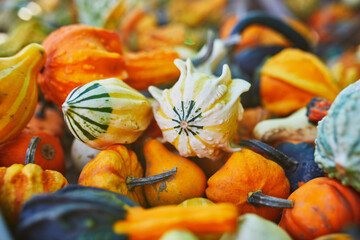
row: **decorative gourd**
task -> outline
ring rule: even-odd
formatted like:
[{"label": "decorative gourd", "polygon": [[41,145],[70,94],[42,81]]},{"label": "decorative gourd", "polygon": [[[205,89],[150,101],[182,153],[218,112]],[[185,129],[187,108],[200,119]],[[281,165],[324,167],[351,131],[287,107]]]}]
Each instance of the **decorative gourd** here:
[{"label": "decorative gourd", "polygon": [[18,136],[4,144],[0,149],[0,166],[6,167],[10,167],[12,164],[17,163],[21,164],[34,163],[38,165],[45,170],[54,170],[59,172],[65,175],[66,171],[65,160],[64,152],[60,140],[56,137],[46,132],[40,131],[35,131],[26,127]]},{"label": "decorative gourd", "polygon": [[315,147],[313,143],[302,142],[297,144],[294,144],[290,142],[284,142],[275,147],[282,152],[287,156],[292,159],[299,163],[295,171],[291,172],[285,170],[287,177],[290,182],[290,192],[293,192],[303,184],[315,178],[324,176],[324,173],[317,165],[314,160],[314,155]]},{"label": "decorative gourd", "polygon": [[147,99],[143,95],[120,80],[115,78],[94,81],[74,89],[68,96],[62,107],[66,122],[73,135],[78,139],[91,147],[98,149],[102,149],[117,143],[122,144],[128,144],[134,142],[148,126],[152,118],[151,106]]},{"label": "decorative gourd", "polygon": [[158,239],[166,232],[173,229],[181,229],[188,230],[195,234],[212,234],[230,232],[235,231],[238,217],[236,205],[226,203],[221,203],[212,205],[184,207],[171,205],[156,207],[148,209],[144,209],[137,207],[131,208],[129,209],[125,220],[116,222],[113,227],[115,233],[120,234],[125,234],[129,235],[130,239],[137,240],[147,240]]},{"label": "decorative gourd", "polygon": [[64,133],[64,128],[65,126],[64,119],[60,111],[52,107],[50,102],[42,101],[44,102],[39,102],[36,107],[35,113],[27,125],[27,127],[35,131],[41,131],[46,132],[59,138],[60,139],[63,137]]},{"label": "decorative gourd", "polygon": [[160,240],[198,240],[198,238],[193,234],[189,231],[185,230],[172,230],[165,232],[163,236],[161,236]]},{"label": "decorative gourd", "polygon": [[25,204],[21,212],[15,234],[18,239],[40,240],[57,239],[127,239],[126,235],[115,235],[112,229],[113,222],[125,218],[126,210],[136,205],[133,201],[122,195],[102,189],[82,186],[78,185],[70,185],[54,193],[35,196],[27,202]]},{"label": "decorative gourd", "polygon": [[309,122],[310,122],[315,125],[317,125],[319,121],[323,119],[327,114],[332,102],[322,98],[314,98],[306,105],[307,110],[306,114],[308,118]]},{"label": "decorative gourd", "polygon": [[332,233],[338,232],[349,223],[359,223],[360,219],[360,196],[352,189],[343,185],[336,181],[325,177],[320,177],[309,181],[299,188],[289,196],[289,200],[294,201],[294,207],[291,209],[284,209],[279,225],[291,235],[296,240],[313,239],[320,236]]},{"label": "decorative gourd", "polygon": [[136,154],[132,151],[128,150],[124,145],[114,145],[102,151],[91,161],[85,165],[80,174],[78,184],[81,185],[101,188],[125,195],[140,205],[145,207],[146,203],[143,188],[138,186],[149,184],[163,180],[176,173],[176,168],[171,171],[154,176],[150,176],[147,178],[143,178],[143,169],[140,163],[138,162]]},{"label": "decorative gourd", "polygon": [[179,206],[185,206],[183,207],[192,206],[201,206],[205,205],[203,206],[214,204],[213,202],[206,198],[190,198],[192,199],[188,199],[179,204]]},{"label": "decorative gourd", "polygon": [[252,139],[240,141],[239,145],[249,148],[252,150],[257,152],[280,165],[284,170],[287,177],[290,183],[290,192],[292,192],[300,186],[311,179],[324,176],[324,172],[320,169],[314,161],[314,152],[315,148],[313,143],[308,143],[304,142],[295,144],[289,142],[285,142],[280,144],[275,148],[272,147],[262,142]]},{"label": "decorative gourd", "polygon": [[360,127],[358,123],[360,122],[359,108],[360,104],[360,80],[355,83],[350,85],[346,88],[338,95],[328,111],[328,115],[319,122],[318,127],[318,135],[316,140],[315,157],[315,162],[327,173],[329,177],[335,177],[340,180],[343,184],[352,186],[354,188],[358,191],[360,191],[360,160],[359,156],[360,152],[360,146],[358,143],[360,139],[359,135]]},{"label": "decorative gourd", "polygon": [[29,199],[36,194],[50,192],[54,192],[62,188],[68,184],[66,179],[60,172],[49,170],[44,170],[39,166],[32,163],[25,165],[19,164],[14,164],[7,168],[5,167],[0,167],[0,205],[6,219],[10,225],[14,225],[17,221],[22,205]]},{"label": "decorative gourd", "polygon": [[307,115],[306,117],[307,109],[304,107],[287,117],[270,119],[265,120],[260,122],[254,127],[253,132],[255,138],[267,143],[275,145],[282,142],[289,141],[302,141],[313,142],[316,138],[317,134],[317,130],[315,125],[309,122]]},{"label": "decorative gourd", "polygon": [[231,79],[231,75],[228,65],[223,65],[223,73],[219,78],[199,72],[194,68],[189,58],[186,62],[179,60],[175,60],[175,65],[181,70],[181,75],[179,79],[171,89],[161,90],[153,86],[149,87],[149,92],[159,102],[154,107],[154,114],[157,122],[163,133],[164,139],[174,145],[179,152],[181,156],[191,156],[206,157],[214,160],[220,158],[224,151],[233,151],[230,144],[235,135],[237,123],[242,117],[243,109],[239,99],[240,94],[249,89],[250,84],[242,80],[236,79]]},{"label": "decorative gourd", "polygon": [[239,214],[250,213],[254,213],[267,219],[275,222],[280,216],[283,207],[292,208],[292,203],[282,198],[287,198],[290,193],[290,187],[289,182],[282,167],[276,163],[248,149],[245,148],[238,152],[234,152],[222,168],[216,172],[213,176],[208,179],[208,186],[206,190],[206,194],[209,199],[215,203],[224,202],[229,202],[237,205]]},{"label": "decorative gourd", "polygon": [[58,29],[49,35],[42,44],[49,56],[46,61],[45,68],[39,76],[39,84],[47,100],[55,102],[59,108],[71,91],[75,88],[95,80],[110,78],[118,78],[125,81],[130,85],[135,87],[139,90],[145,90],[150,84],[163,84],[172,82],[178,77],[179,72],[172,62],[180,56],[174,51],[170,50],[158,50],[151,52],[143,52],[127,54],[123,54],[119,35],[115,33],[100,28],[96,28],[84,25],[75,24],[63,27]]},{"label": "decorative gourd", "polygon": [[335,234],[330,234],[319,237],[313,240],[357,240],[351,236],[351,235],[343,233],[333,233]]},{"label": "decorative gourd", "polygon": [[90,147],[84,143],[79,140],[75,138],[72,143],[70,153],[70,158],[73,165],[75,169],[79,172],[80,172],[87,163],[96,157],[101,150],[95,149]]},{"label": "decorative gourd", "polygon": [[219,240],[234,240],[241,239],[248,240],[246,239],[259,240],[291,240],[291,238],[284,230],[279,227],[274,223],[254,214],[249,213],[242,215],[238,218],[238,227],[236,232],[232,233],[227,233],[222,236]]},{"label": "decorative gourd", "polygon": [[0,123],[0,144],[1,144],[14,137],[20,133],[30,120],[34,113],[37,101],[38,95],[36,76],[43,66],[45,61],[45,52],[42,46],[34,43],[27,46],[14,56],[5,58],[0,58],[0,103],[0,114],[1,118]]},{"label": "decorative gourd", "polygon": [[153,207],[154,206],[174,204],[179,204],[187,199],[198,197],[203,197],[205,193],[206,183],[206,177],[202,170],[194,163],[190,160],[176,154],[167,149],[163,144],[156,140],[152,139],[144,145],[144,154],[146,162],[146,171],[145,175],[146,177],[165,172],[177,167],[177,173],[169,178],[163,181],[149,185],[144,186],[144,191],[148,204]]}]

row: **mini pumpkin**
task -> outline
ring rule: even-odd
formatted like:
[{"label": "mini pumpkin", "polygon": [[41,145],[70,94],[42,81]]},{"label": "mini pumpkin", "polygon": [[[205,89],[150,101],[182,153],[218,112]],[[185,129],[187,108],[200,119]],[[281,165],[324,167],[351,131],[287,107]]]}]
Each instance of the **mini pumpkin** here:
[{"label": "mini pumpkin", "polygon": [[[283,207],[292,207],[292,203],[285,200],[290,195],[290,185],[281,166],[248,149],[245,148],[240,151],[233,153],[224,166],[208,179],[208,186],[206,190],[206,196],[212,201],[216,203],[223,202],[229,202],[235,204],[238,208],[239,214],[250,213],[254,213],[267,219],[273,221],[278,220]],[[267,197],[272,195],[272,199]]]},{"label": "mini pumpkin", "polygon": [[295,203],[293,209],[284,209],[279,225],[289,233],[296,240],[314,239],[317,237],[328,234],[338,232],[349,223],[360,223],[360,196],[353,189],[344,186],[340,183],[329,178],[321,177],[309,181],[303,185],[290,195],[288,199],[292,200]]},{"label": "mini pumpkin", "polygon": [[20,212],[23,204],[29,199],[36,194],[50,192],[54,192],[62,188],[68,184],[66,179],[60,172],[49,170],[44,170],[38,165],[31,163],[26,165],[20,164],[14,164],[7,168],[5,167],[0,167],[0,198],[1,208],[8,223],[12,225],[16,224]]},{"label": "mini pumpkin", "polygon": [[200,72],[196,70],[189,59],[185,62],[177,59],[174,64],[181,70],[181,75],[179,79],[171,89],[161,90],[153,86],[149,87],[149,91],[153,97],[157,100],[157,104],[154,104],[154,114],[157,122],[163,133],[164,140],[170,142],[179,152],[181,156],[191,156],[206,157],[215,160],[220,158],[224,151],[233,151],[230,144],[236,133],[237,122],[242,118],[243,109],[240,100],[240,94],[248,90],[251,85],[245,81],[237,79],[231,79],[231,73],[228,66],[224,64],[222,76],[218,77]]}]

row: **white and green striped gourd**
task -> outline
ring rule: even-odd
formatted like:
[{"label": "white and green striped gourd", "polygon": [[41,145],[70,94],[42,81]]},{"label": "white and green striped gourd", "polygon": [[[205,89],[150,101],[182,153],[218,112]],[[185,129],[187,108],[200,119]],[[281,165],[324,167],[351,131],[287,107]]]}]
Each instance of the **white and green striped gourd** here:
[{"label": "white and green striped gourd", "polygon": [[74,89],[68,96],[62,106],[63,113],[67,124],[74,137],[93,148],[102,149],[114,144],[128,144],[134,142],[148,126],[152,118],[152,113],[151,106],[146,97],[120,80],[115,78],[93,81],[80,87]]},{"label": "white and green striped gourd", "polygon": [[358,191],[360,191],[360,79],[358,81],[350,85],[340,92],[331,106],[327,114],[319,123],[317,129],[317,134],[315,154],[315,162],[327,173],[329,177],[334,177],[340,180],[345,185],[349,185]]}]

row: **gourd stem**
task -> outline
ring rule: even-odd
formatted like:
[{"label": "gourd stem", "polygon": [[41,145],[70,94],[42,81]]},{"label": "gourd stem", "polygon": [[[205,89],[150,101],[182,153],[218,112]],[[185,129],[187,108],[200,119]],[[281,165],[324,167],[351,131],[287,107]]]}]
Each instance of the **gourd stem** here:
[{"label": "gourd stem", "polygon": [[126,180],[127,187],[129,191],[133,191],[133,190],[135,187],[140,186],[151,184],[164,180],[173,175],[177,173],[177,167],[176,167],[166,172],[148,177],[140,178],[134,178],[130,176],[127,177]]},{"label": "gourd stem", "polygon": [[260,141],[253,139],[249,139],[247,140],[241,140],[238,145],[242,146],[247,147],[253,150],[260,152],[260,154],[266,155],[269,159],[279,164],[287,173],[294,173],[299,165],[299,162],[295,161],[291,159],[286,155],[280,151]]},{"label": "gourd stem", "polygon": [[41,138],[37,136],[33,136],[31,140],[27,149],[26,154],[25,161],[25,165],[27,165],[29,163],[34,163],[35,153],[38,145],[41,140]]},{"label": "gourd stem", "polygon": [[206,51],[203,56],[200,57],[196,59],[193,59],[191,60],[193,64],[195,67],[198,66],[208,60],[212,54],[214,45],[215,38],[214,35],[215,34],[211,31],[208,32],[206,47]]},{"label": "gourd stem", "polygon": [[292,208],[293,206],[293,202],[290,200],[273,197],[263,194],[261,190],[259,190],[257,191],[248,193],[248,197],[247,202],[255,206],[256,207],[261,206],[265,206],[275,208]]}]

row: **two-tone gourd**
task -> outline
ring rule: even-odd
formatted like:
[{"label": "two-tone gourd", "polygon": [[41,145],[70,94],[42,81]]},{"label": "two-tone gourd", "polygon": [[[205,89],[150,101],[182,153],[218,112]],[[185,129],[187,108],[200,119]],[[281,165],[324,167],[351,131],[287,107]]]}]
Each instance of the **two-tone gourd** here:
[{"label": "two-tone gourd", "polygon": [[322,169],[327,173],[329,177],[335,177],[340,180],[343,184],[351,186],[358,191],[360,191],[360,143],[359,145],[360,137],[360,116],[359,112],[360,108],[360,83],[359,79],[356,83],[350,85],[339,93],[329,110],[327,115],[318,124],[315,154],[315,160]]},{"label": "two-tone gourd", "polygon": [[250,84],[243,80],[231,78],[231,73],[228,65],[224,65],[222,75],[218,77],[198,71],[189,59],[185,62],[177,59],[174,62],[181,72],[180,78],[171,89],[161,90],[153,86],[149,87],[150,94],[157,100],[157,104],[154,104],[154,116],[163,134],[164,140],[174,145],[182,156],[191,156],[206,157],[214,160],[219,159],[224,151],[233,151],[230,144],[236,132],[237,122],[242,119],[243,108],[240,102],[240,94],[246,91],[250,88]]},{"label": "two-tone gourd", "polygon": [[98,149],[102,149],[117,143],[122,144],[128,144],[134,142],[148,126],[152,118],[151,106],[146,97],[120,80],[115,78],[111,78],[102,80],[94,81],[74,89],[68,96],[62,107],[66,122],[70,130],[75,137],[91,147]]}]

